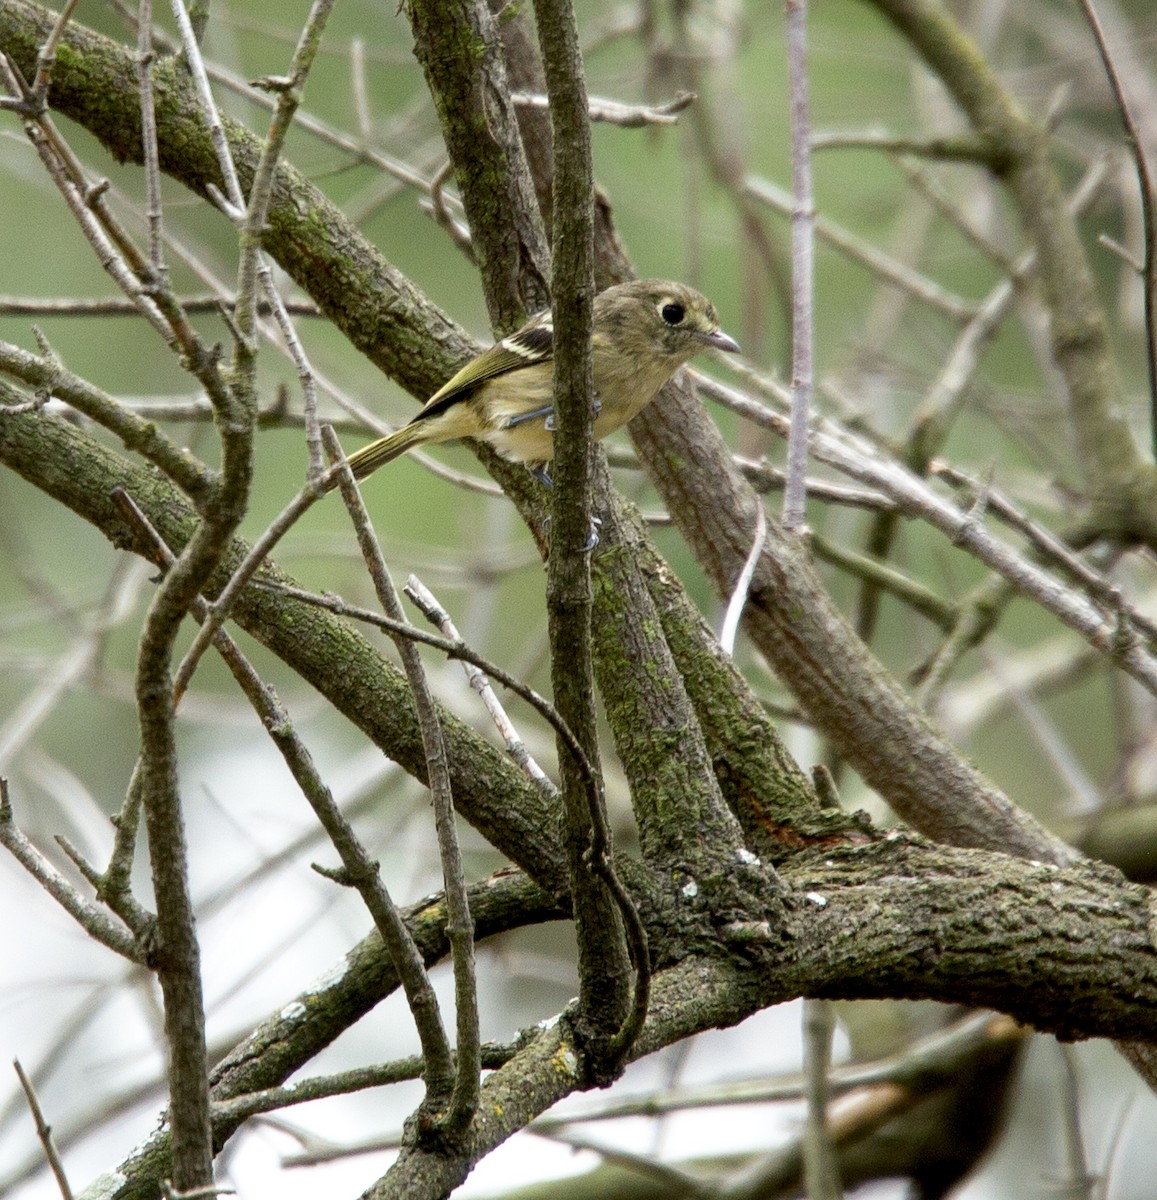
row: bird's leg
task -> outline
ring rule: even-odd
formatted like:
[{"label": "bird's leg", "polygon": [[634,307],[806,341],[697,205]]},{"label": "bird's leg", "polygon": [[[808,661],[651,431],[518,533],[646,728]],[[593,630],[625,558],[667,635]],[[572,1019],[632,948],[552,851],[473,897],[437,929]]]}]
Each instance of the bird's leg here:
[{"label": "bird's leg", "polygon": [[[598,529],[602,522],[599,517],[591,515],[587,543],[581,548],[584,553],[593,551],[600,541]],[[528,470],[549,490],[553,490],[553,481],[547,469],[546,464],[539,464],[535,466],[528,466]],[[548,531],[551,517],[547,516],[544,521],[544,531]]]},{"label": "bird's leg", "polygon": [[[507,419],[504,427],[509,429],[538,418],[545,418],[544,423],[545,429],[549,432],[555,432],[556,422],[553,406],[543,406],[514,416]],[[596,396],[592,402],[592,414],[596,418],[602,409],[601,401]]]},{"label": "bird's leg", "polygon": [[553,406],[547,405],[507,418],[504,428],[512,428],[529,421],[544,417],[547,421],[547,429],[553,429]]}]

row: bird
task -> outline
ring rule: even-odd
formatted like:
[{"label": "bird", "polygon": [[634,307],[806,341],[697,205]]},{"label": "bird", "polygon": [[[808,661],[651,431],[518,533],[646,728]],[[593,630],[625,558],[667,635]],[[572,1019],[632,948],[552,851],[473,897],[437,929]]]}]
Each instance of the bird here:
[{"label": "bird", "polygon": [[[487,444],[508,460],[525,465],[549,487],[548,465],[554,456],[553,367],[553,323],[548,309],[474,358],[442,386],[406,425],[350,454],[347,463],[359,481],[412,448],[470,437]],[[595,296],[592,318],[592,360],[594,387],[594,437],[600,440],[627,423],[651,402],[682,364],[706,349],[740,352],[739,343],[721,330],[715,307],[697,290],[678,282],[646,278],[612,286]]]}]

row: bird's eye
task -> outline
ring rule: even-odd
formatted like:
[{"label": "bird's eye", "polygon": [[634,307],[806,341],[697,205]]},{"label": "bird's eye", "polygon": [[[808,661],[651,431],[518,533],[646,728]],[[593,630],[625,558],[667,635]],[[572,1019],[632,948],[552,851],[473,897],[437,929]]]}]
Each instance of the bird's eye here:
[{"label": "bird's eye", "polygon": [[671,302],[663,305],[660,311],[661,318],[668,324],[673,326],[680,324],[683,320],[685,315],[685,311],[683,306],[677,303]]}]

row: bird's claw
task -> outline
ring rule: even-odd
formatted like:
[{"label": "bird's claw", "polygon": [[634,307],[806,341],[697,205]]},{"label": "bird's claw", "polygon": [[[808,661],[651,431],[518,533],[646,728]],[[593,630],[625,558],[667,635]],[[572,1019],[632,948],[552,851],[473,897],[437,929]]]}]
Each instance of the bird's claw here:
[{"label": "bird's claw", "polygon": [[[544,426],[547,431],[553,433],[556,429],[556,415],[552,408],[548,415],[545,417]],[[602,408],[602,402],[595,396],[592,401],[592,415],[597,418]]]},{"label": "bird's claw", "polygon": [[[590,553],[596,548],[600,541],[598,530],[602,523],[600,518],[592,515],[588,532],[588,540],[581,549],[581,553]],[[549,531],[551,523],[551,518],[548,514],[543,521],[543,531],[545,536],[549,537]]]}]

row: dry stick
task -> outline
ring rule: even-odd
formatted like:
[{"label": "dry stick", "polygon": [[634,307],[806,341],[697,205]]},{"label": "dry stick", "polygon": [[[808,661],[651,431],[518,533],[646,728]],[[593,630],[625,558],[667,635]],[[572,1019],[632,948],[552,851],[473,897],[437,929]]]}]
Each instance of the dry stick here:
[{"label": "dry stick", "polygon": [[[462,660],[465,673],[472,689],[478,694],[491,716],[497,729],[504,741],[507,752],[540,790],[550,798],[557,798],[560,792],[531,755],[494,691],[485,672],[473,662]],[[415,575],[410,574],[403,591],[433,625],[438,627],[449,642],[461,644],[462,639],[449,614],[433,594]]]},{"label": "dry stick", "polygon": [[173,333],[156,303],[142,292],[137,279],[126,265],[122,253],[124,246],[107,232],[94,207],[94,189],[88,188],[82,175],[78,176],[79,167],[42,107],[38,111],[35,97],[6,56],[0,55],[0,71],[12,96],[18,98],[11,102],[3,102],[3,106],[16,109],[23,117],[25,130],[53,182],[60,192],[85,236],[93,247],[100,264],[169,345],[173,345]]},{"label": "dry stick", "polygon": [[[84,297],[63,298],[57,297],[42,298],[11,296],[1,296],[0,301],[0,316],[43,315],[56,317],[87,316],[119,317],[140,315],[137,305],[125,297],[88,298]],[[219,313],[223,299],[216,295],[195,295],[178,299],[182,309],[189,314]],[[287,310],[295,315],[307,317],[321,317],[318,307],[310,301],[297,300],[285,303]],[[266,317],[271,311],[264,305],[259,305],[259,314]],[[235,302],[235,297],[224,299],[227,306]]]},{"label": "dry stick", "polygon": [[64,1168],[53,1139],[51,1126],[46,1122],[35,1091],[19,1060],[14,1060],[13,1064],[33,1116],[38,1136],[63,1200],[72,1200],[73,1196]]},{"label": "dry stick", "polygon": [[[678,114],[695,102],[698,97],[692,92],[680,92],[671,100],[655,105],[631,105],[610,99],[588,96],[588,114],[591,122],[603,122],[626,128],[639,128],[652,125],[668,125],[677,123]],[[546,95],[512,91],[510,99],[515,106],[543,110],[549,109],[549,99]]]},{"label": "dry stick", "polygon": [[1143,140],[1132,114],[1123,86],[1107,44],[1104,31],[1092,0],[1079,0],[1088,21],[1123,123],[1138,177],[1144,242],[1144,256],[1141,271],[1143,285],[1148,369],[1151,409],[1151,442],[1155,459],[1157,457],[1157,215],[1154,210],[1154,181],[1150,171]]},{"label": "dry stick", "polygon": [[7,779],[0,776],[0,842],[38,883],[71,915],[90,937],[133,963],[142,964],[146,955],[131,933],[115,922],[100,907],[84,897],[40,852],[16,825],[10,799]]},{"label": "dry stick", "polygon": [[829,1080],[832,1044],[836,1021],[832,1001],[812,998],[803,1000],[803,1062],[807,1107],[802,1149],[808,1200],[837,1200],[843,1196],[837,1159],[828,1124]]},{"label": "dry stick", "polygon": [[[214,1101],[212,1107],[214,1120],[235,1127],[252,1116],[321,1099],[422,1078],[424,1060],[419,1056],[411,1056],[378,1065],[356,1068],[323,1076],[307,1077],[279,1087],[272,1087],[239,1094],[224,1100]],[[503,1066],[517,1053],[518,1045],[487,1042],[481,1046],[481,1063],[484,1068],[490,1070]],[[390,1139],[392,1145],[382,1148],[396,1148],[404,1142],[404,1136]]]},{"label": "dry stick", "polygon": [[154,60],[152,41],[152,0],[140,0],[138,21],[137,66],[138,89],[140,96],[143,160],[146,188],[146,219],[148,231],[149,261],[152,270],[158,278],[163,278],[165,270],[159,156],[157,140],[155,106],[152,86],[151,67]]},{"label": "dry stick", "polygon": [[945,631],[952,629],[960,613],[960,605],[944,600],[929,588],[876,558],[858,553],[828,539],[812,530],[809,535],[809,544],[817,559],[827,562],[854,577],[872,584],[887,592]]},{"label": "dry stick", "polygon": [[199,41],[183,0],[171,0],[171,7],[177,23],[187,67],[199,98],[210,137],[225,186],[225,198],[237,213],[244,211],[245,202],[233,159],[214,99],[200,49]]},{"label": "dry stick", "polygon": [[870,130],[861,132],[831,131],[814,133],[811,139],[812,150],[839,149],[876,149],[889,153],[934,159],[939,161],[971,163],[990,166],[995,162],[993,149],[975,136],[961,135],[915,139],[896,136],[883,131]]},{"label": "dry stick", "polygon": [[[390,896],[377,865],[361,843],[314,766],[311,756],[297,737],[284,710],[271,688],[265,685],[230,636],[218,628],[211,639],[266,728],[343,862],[349,884],[359,892],[380,934],[407,997],[423,1050],[428,1087],[432,1075],[445,1077],[451,1072],[451,1055],[433,989],[414,941]],[[120,491],[118,502],[146,537],[153,550],[154,562],[168,571],[177,559],[153,525],[128,494]],[[194,616],[204,623],[212,610],[201,597],[193,605]]]},{"label": "dry stick", "polygon": [[786,0],[786,37],[788,61],[792,167],[791,250],[792,254],[792,401],[782,518],[784,529],[794,533],[806,522],[806,474],[809,413],[813,383],[814,292],[814,231],[815,212],[808,137],[810,130],[806,51],[807,0]]},{"label": "dry stick", "polygon": [[[451,780],[441,726],[417,648],[410,639],[395,636],[394,640],[411,690],[425,756],[446,894],[447,930],[455,985],[457,1044],[456,1060],[446,1075],[431,1071],[427,1077],[428,1099],[440,1110],[449,1098],[449,1108],[439,1120],[439,1130],[453,1141],[464,1135],[476,1111],[480,1090],[480,1043],[473,932],[460,849],[456,835]],[[356,484],[333,430],[326,425],[321,431],[327,452],[340,463],[338,482],[357,535],[359,545],[381,607],[393,620],[403,621],[405,616]]]},{"label": "dry stick", "polygon": [[729,601],[719,637],[720,645],[728,654],[733,656],[735,640],[743,611],[748,599],[756,567],[763,552],[767,531],[767,518],[762,502],[756,502],[756,527],[750,551],[738,578]]},{"label": "dry stick", "polygon": [[990,511],[1008,526],[1022,534],[1045,562],[1051,560],[1082,586],[1092,598],[1114,613],[1124,613],[1142,634],[1157,642],[1157,623],[1136,608],[1126,605],[1121,591],[1110,578],[1089,565],[1049,530],[1036,522],[995,489],[981,486],[979,482],[953,466],[934,460],[930,466],[930,473],[955,487],[965,488],[974,495],[984,494],[986,511]]},{"label": "dry stick", "polygon": [[[786,532],[802,532],[806,522],[806,481],[809,414],[813,381],[814,298],[814,205],[810,157],[807,58],[807,0],[786,0],[786,39],[788,60],[792,153],[792,396],[782,520]],[[804,1143],[804,1174],[809,1200],[832,1200],[842,1194],[833,1146],[826,1130],[829,1069],[834,1020],[829,1002],[820,1000],[804,1000],[804,1066],[808,1081],[806,1125]],[[753,576],[766,532],[760,503],[761,529],[742,573]]]}]

